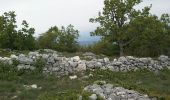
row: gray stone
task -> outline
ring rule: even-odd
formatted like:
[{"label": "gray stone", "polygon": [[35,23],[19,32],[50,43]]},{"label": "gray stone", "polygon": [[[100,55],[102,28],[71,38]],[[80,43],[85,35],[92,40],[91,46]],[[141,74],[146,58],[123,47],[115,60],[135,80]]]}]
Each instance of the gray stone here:
[{"label": "gray stone", "polygon": [[103,59],[105,63],[109,63],[110,62],[109,58],[105,58]]},{"label": "gray stone", "polygon": [[127,59],[125,57],[121,57],[117,60],[120,62],[127,62]]},{"label": "gray stone", "polygon": [[168,56],[162,55],[157,59],[163,62],[165,62],[169,60]]},{"label": "gray stone", "polygon": [[18,56],[17,56],[13,54],[9,57],[13,60],[18,60]]},{"label": "gray stone", "polygon": [[79,56],[75,56],[74,58],[73,56],[73,61],[76,62],[77,62],[81,59],[80,58]]},{"label": "gray stone", "polygon": [[23,54],[20,54],[18,57],[18,61],[22,64],[33,64],[34,63],[33,59],[27,57]]},{"label": "gray stone", "polygon": [[84,56],[95,56],[95,54],[90,52],[87,52],[82,55]]},{"label": "gray stone", "polygon": [[86,70],[86,66],[85,62],[80,62],[82,63],[79,63],[76,69],[78,71],[85,71]]},{"label": "gray stone", "polygon": [[28,65],[20,64],[17,66],[18,70],[24,69],[28,69],[33,70],[35,69],[35,67]]},{"label": "gray stone", "polygon": [[94,84],[92,85],[87,86],[83,89],[86,91],[91,92],[95,94],[97,94],[102,97],[105,99],[103,100],[151,100],[147,95],[141,94],[136,91],[125,89],[122,87],[113,87],[113,85],[111,84],[106,84],[100,85]]},{"label": "gray stone", "polygon": [[89,100],[97,100],[97,95],[95,94],[91,94],[93,95],[89,96]]}]

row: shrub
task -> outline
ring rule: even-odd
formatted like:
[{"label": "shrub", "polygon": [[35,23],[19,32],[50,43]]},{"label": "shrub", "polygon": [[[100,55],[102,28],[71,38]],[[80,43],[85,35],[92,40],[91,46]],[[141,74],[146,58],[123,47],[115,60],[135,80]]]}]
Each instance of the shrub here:
[{"label": "shrub", "polygon": [[45,61],[42,59],[37,59],[34,66],[36,67],[35,70],[35,72],[42,73],[43,71],[43,69],[45,65]]},{"label": "shrub", "polygon": [[0,63],[0,80],[15,80],[17,77],[17,70],[16,66],[2,63]]}]

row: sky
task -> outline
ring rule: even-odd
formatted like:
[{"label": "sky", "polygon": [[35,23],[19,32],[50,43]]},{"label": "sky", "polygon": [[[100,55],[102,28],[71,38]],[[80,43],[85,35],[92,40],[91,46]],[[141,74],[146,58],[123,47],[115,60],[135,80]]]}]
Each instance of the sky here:
[{"label": "sky", "polygon": [[[17,24],[20,25],[22,21],[22,20],[26,20],[29,24],[30,26],[35,28],[35,35],[37,36],[42,33],[48,30],[50,27],[55,25],[59,27],[64,26],[71,24],[75,26],[75,29],[78,29],[80,32],[80,40],[85,41],[91,40],[95,40],[98,38],[93,38],[89,37],[89,33],[95,30],[95,29],[98,24],[90,23],[88,19],[93,18],[97,16],[99,11],[102,11],[103,6],[104,8],[103,1],[105,0],[0,0],[0,15],[1,15],[5,12],[11,11],[15,11],[17,15]],[[163,13],[169,13],[170,15],[170,0],[144,0],[140,5],[135,8],[140,9],[146,6],[152,4],[152,6],[151,13],[155,14],[159,16]]]}]

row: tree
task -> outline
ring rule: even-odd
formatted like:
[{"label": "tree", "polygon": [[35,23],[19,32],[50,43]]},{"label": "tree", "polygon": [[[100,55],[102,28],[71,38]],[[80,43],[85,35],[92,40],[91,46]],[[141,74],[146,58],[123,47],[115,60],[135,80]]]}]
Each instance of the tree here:
[{"label": "tree", "polygon": [[55,46],[57,43],[56,39],[58,38],[59,30],[57,26],[53,26],[55,27],[52,27],[46,32],[40,35],[40,37],[38,39],[38,43],[40,48],[47,49],[55,49]]},{"label": "tree", "polygon": [[5,12],[4,15],[0,16],[0,46],[3,48],[12,48],[15,46],[13,45],[14,39],[16,36],[17,31],[14,29],[18,27],[16,25],[16,21],[15,16],[16,18],[15,12],[8,12],[10,13]]},{"label": "tree", "polygon": [[[129,32],[128,34],[129,38],[134,37],[134,36],[138,38],[134,38],[128,46],[126,46],[127,52],[133,55],[144,56],[157,56],[161,54],[166,54],[167,50],[166,49],[170,46],[168,41],[170,40],[169,35],[170,37],[170,33],[167,31],[170,29],[169,22],[166,22],[162,19],[166,19],[169,20],[169,16],[166,14],[163,14],[161,18],[156,17],[158,16],[152,15],[150,14],[146,16],[141,16],[144,14],[140,15],[136,18],[130,21],[129,26],[129,28],[125,31]],[[166,15],[166,17],[164,16]]]},{"label": "tree", "polygon": [[79,34],[77,33],[79,33],[78,30],[75,30],[73,25],[70,25],[65,28],[63,25],[60,30],[57,26],[52,27],[46,32],[41,35],[38,40],[39,42],[40,48],[44,48],[55,49],[58,51],[62,51],[75,52],[77,48],[78,45],[76,39],[78,39]]},{"label": "tree", "polygon": [[149,7],[145,7],[143,10],[143,12],[135,10],[134,7],[140,3],[141,3],[141,0],[105,0],[104,3],[105,6],[104,6],[102,14],[100,11],[98,17],[93,19],[90,19],[90,22],[96,22],[100,23],[100,25],[95,31],[90,34],[95,35],[103,36],[103,39],[107,39],[108,40],[112,43],[115,42],[118,44],[120,53],[120,56],[124,55],[124,47],[131,41],[133,41],[134,38],[137,38],[135,37],[131,37],[131,40],[128,39],[127,34],[128,32],[126,31],[128,27],[130,21],[137,16],[142,13],[147,15],[148,11],[151,8]]},{"label": "tree", "polygon": [[73,25],[69,25],[65,28],[66,27],[62,27],[60,31],[60,35],[58,39],[57,40],[57,46],[56,46],[60,52],[60,50],[62,50],[70,52],[75,52],[77,50],[78,44],[76,40],[77,38],[78,40],[79,34],[78,30],[75,30]]},{"label": "tree", "polygon": [[20,50],[27,50],[34,49],[35,47],[35,38],[33,36],[35,29],[33,28],[29,28],[29,27],[28,23],[24,20],[22,23],[23,28],[19,30],[17,30],[16,20],[16,16],[15,12],[11,11],[10,12],[6,12],[1,16],[0,17],[0,47],[2,48],[6,48]]}]

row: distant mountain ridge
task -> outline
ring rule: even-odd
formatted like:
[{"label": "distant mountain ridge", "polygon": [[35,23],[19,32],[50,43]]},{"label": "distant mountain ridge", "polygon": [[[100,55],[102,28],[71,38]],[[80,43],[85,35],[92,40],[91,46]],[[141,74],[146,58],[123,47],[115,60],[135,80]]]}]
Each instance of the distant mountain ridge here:
[{"label": "distant mountain ridge", "polygon": [[88,45],[90,45],[96,43],[98,41],[78,41],[79,45],[83,46]]}]

